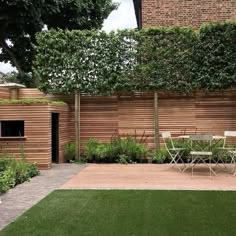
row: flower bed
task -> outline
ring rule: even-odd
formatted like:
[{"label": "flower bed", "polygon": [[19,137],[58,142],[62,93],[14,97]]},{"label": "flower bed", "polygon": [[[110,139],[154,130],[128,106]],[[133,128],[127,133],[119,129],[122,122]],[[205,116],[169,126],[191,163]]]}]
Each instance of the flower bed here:
[{"label": "flower bed", "polygon": [[6,192],[7,191],[11,188],[15,187],[16,185],[24,182],[35,176],[39,175],[39,172],[35,164],[29,163],[28,163],[22,158],[21,160],[17,160],[13,158],[6,156],[3,157],[0,157],[0,193]]}]

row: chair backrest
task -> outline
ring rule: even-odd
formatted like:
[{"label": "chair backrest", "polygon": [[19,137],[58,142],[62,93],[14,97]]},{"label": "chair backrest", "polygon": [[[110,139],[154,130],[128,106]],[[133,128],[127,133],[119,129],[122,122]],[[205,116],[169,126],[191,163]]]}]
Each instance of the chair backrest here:
[{"label": "chair backrest", "polygon": [[171,138],[171,132],[167,131],[169,132],[163,132],[162,135],[163,140],[164,139]]},{"label": "chair backrest", "polygon": [[190,135],[191,146],[193,150],[200,151],[210,151],[211,149],[212,142],[213,138],[213,135],[206,134],[200,135],[202,134],[198,134],[196,135]]},{"label": "chair backrest", "polygon": [[164,132],[163,131],[162,136],[164,143],[166,149],[168,150],[169,148],[167,142],[167,140],[169,140],[172,147],[170,148],[174,148],[174,144],[171,136],[171,132],[167,131],[168,132]]},{"label": "chair backrest", "polygon": [[225,138],[223,144],[223,148],[225,148],[226,142],[227,137],[236,137],[236,131],[224,131],[224,134]]}]

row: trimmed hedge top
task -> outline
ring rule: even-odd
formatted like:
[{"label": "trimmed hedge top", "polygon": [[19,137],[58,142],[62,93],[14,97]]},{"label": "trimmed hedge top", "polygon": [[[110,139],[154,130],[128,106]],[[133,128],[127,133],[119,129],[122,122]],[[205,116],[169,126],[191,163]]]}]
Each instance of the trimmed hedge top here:
[{"label": "trimmed hedge top", "polygon": [[46,99],[0,99],[0,104],[50,104],[59,105],[66,104],[62,101],[53,101]]}]

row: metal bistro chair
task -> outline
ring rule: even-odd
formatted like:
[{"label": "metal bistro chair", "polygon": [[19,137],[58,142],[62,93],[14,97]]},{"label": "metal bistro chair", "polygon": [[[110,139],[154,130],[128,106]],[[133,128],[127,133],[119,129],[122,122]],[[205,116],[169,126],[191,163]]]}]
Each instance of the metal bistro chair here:
[{"label": "metal bistro chair", "polygon": [[224,167],[226,168],[225,164],[224,155],[225,153],[230,155],[231,160],[231,164],[234,164],[233,176],[235,176],[236,174],[236,148],[231,146],[227,145],[227,139],[231,137],[236,137],[236,131],[225,131],[224,134],[225,140],[224,138],[223,145],[223,146],[217,149],[223,152],[223,158],[222,155],[219,155],[216,163],[218,165],[220,162],[223,163]]},{"label": "metal bistro chair", "polygon": [[192,135],[190,136],[191,148],[190,154],[191,158],[191,162],[190,164],[192,167],[192,178],[194,175],[194,166],[195,168],[196,164],[201,163],[207,166],[208,166],[210,174],[210,178],[212,177],[212,173],[216,175],[215,171],[213,170],[211,166],[212,160],[212,153],[211,148],[213,137],[212,135],[202,135],[198,134],[200,135]]},{"label": "metal bistro chair", "polygon": [[185,168],[185,164],[182,158],[183,153],[185,149],[183,148],[177,148],[175,147],[171,136],[171,132],[164,132],[163,131],[162,136],[164,143],[166,149],[168,153],[171,158],[171,162],[169,163],[174,163],[176,165],[180,172],[182,172],[181,168],[177,165],[178,161],[181,161],[184,165]]}]

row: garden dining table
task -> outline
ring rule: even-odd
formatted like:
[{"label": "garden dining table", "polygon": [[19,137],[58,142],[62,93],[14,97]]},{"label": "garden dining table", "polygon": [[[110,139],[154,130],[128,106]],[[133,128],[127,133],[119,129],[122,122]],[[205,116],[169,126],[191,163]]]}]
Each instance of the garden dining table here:
[{"label": "garden dining table", "polygon": [[[215,135],[213,136],[212,137],[213,144],[212,142],[211,146],[214,146],[222,140],[226,139],[225,138],[225,136]],[[181,135],[176,138],[183,139],[189,140],[192,135]],[[186,168],[184,168],[183,172],[190,167],[190,165],[194,163],[194,161],[193,159],[189,166],[186,166]],[[216,173],[208,164],[208,166],[212,172],[216,175]]]}]

